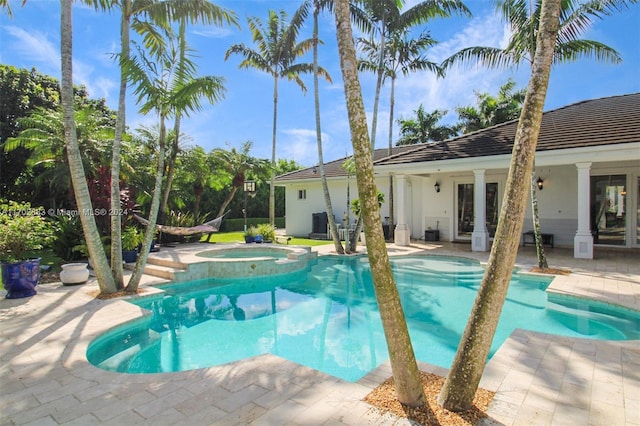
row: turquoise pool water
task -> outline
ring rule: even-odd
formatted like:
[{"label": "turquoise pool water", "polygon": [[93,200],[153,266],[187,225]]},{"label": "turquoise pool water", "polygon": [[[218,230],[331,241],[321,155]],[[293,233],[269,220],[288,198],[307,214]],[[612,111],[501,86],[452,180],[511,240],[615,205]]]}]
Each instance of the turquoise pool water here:
[{"label": "turquoise pool water", "polygon": [[[271,277],[205,280],[163,286],[165,295],[137,299],[134,303],[153,312],[152,316],[120,327],[96,339],[89,347],[87,357],[92,364],[108,370],[129,373],[152,373],[189,370],[222,364],[266,353],[270,353],[350,381],[356,381],[388,358],[388,353],[366,258],[321,258],[307,271]],[[483,270],[479,264],[466,259],[434,256],[392,258],[394,272],[404,308],[416,356],[419,360],[445,367],[450,366],[478,289]],[[550,296],[544,291],[551,281],[545,277],[514,273],[491,352],[495,351],[516,327],[560,335],[609,340],[640,339],[640,314],[631,310],[615,309],[603,304],[568,297]]]}]

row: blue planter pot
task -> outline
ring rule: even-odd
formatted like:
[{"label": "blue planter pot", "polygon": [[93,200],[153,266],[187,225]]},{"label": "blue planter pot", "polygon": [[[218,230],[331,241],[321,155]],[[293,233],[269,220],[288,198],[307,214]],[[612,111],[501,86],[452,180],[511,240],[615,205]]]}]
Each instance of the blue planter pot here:
[{"label": "blue planter pot", "polygon": [[254,237],[252,236],[245,236],[244,239],[245,239],[245,243],[250,244],[248,243],[253,243],[254,241]]},{"label": "blue planter pot", "polygon": [[123,250],[122,252],[123,260],[125,263],[135,263],[137,259],[138,254],[137,250],[128,251]]},{"label": "blue planter pot", "polygon": [[35,288],[39,281],[40,277],[40,258],[14,263],[2,263],[1,269],[2,273],[3,285],[7,292],[6,298],[11,299],[21,298],[33,296],[37,293]]}]

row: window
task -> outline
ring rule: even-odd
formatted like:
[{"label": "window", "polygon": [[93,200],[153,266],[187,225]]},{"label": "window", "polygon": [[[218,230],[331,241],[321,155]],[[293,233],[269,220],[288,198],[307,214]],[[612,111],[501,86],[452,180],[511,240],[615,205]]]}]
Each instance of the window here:
[{"label": "window", "polygon": [[301,189],[299,190],[298,191],[298,198],[299,200],[303,200],[306,199],[306,189]]}]

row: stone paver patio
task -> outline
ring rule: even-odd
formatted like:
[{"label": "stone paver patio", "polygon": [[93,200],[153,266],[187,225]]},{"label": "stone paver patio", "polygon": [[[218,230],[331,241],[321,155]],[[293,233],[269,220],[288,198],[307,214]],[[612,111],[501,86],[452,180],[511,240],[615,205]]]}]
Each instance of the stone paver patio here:
[{"label": "stone paver patio", "polygon": [[[171,374],[125,375],[104,371],[88,364],[85,353],[91,340],[112,327],[141,315],[141,309],[123,300],[97,300],[90,293],[98,288],[94,281],[81,286],[67,287],[58,284],[42,284],[33,298],[0,301],[0,425],[221,425],[244,424],[267,425],[409,425],[409,421],[381,413],[360,400],[373,388],[391,375],[387,362],[356,383],[349,383],[272,355],[265,355],[217,367]],[[560,337],[516,329],[488,363],[480,386],[497,391],[484,424],[529,425],[640,425],[640,341],[598,341]],[[597,251],[595,260],[573,259],[569,249],[548,249],[550,266],[571,269],[571,275],[556,277],[549,290],[598,300],[640,311],[640,264],[637,251]],[[388,246],[392,255],[417,252],[461,255],[486,262],[489,253],[471,253],[468,245],[443,243],[426,244],[415,242],[409,247]],[[526,270],[535,263],[534,249],[520,249],[517,265]],[[174,256],[189,256],[206,245],[180,246]],[[447,370],[422,363],[421,369],[444,375]],[[144,286],[160,281],[146,275]],[[316,248],[320,252],[331,250],[332,245]]]}]

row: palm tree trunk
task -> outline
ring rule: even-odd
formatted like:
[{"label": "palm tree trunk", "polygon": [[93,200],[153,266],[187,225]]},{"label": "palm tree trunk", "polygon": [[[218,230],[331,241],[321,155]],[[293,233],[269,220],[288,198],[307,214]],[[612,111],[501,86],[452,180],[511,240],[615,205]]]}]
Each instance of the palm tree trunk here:
[{"label": "palm tree trunk", "polygon": [[233,199],[236,193],[237,193],[238,187],[234,186],[231,191],[227,196],[220,207],[217,216],[218,217],[222,216],[225,212],[228,206]]},{"label": "palm tree trunk", "polygon": [[[393,125],[394,117],[395,95],[395,74],[391,79],[390,104],[389,130],[388,135],[388,156],[392,155],[393,139]],[[395,221],[394,206],[394,198],[393,175],[389,175],[389,189],[388,193],[389,205],[389,237],[393,242],[394,227],[393,225]]]},{"label": "palm tree trunk", "polygon": [[[170,194],[175,173],[175,164],[179,151],[181,118],[181,114],[178,110],[176,113],[174,125],[174,137],[167,162],[168,170],[159,210],[159,222],[163,225],[165,222],[165,216],[167,212],[168,199]],[[180,60],[181,64],[185,62],[186,48],[186,25],[185,18],[181,18],[180,23],[179,32]],[[194,220],[198,214],[194,213]]]},{"label": "palm tree trunk", "polygon": [[269,205],[269,220],[271,225],[275,226],[275,184],[276,162],[276,142],[277,120],[278,85],[278,76],[274,74],[274,87],[273,102],[274,106],[273,115],[273,123],[272,146],[271,171],[270,176]]},{"label": "palm tree trunk", "polygon": [[166,182],[163,188],[163,193],[161,199],[158,216],[159,218],[158,222],[164,224],[166,219],[168,200],[170,195],[171,189],[175,174],[175,165],[179,149],[179,136],[181,120],[181,114],[177,111],[174,124],[174,138],[170,150],[170,154],[166,162],[167,170]]},{"label": "palm tree trunk", "polygon": [[331,237],[334,243],[335,250],[339,254],[344,254],[344,249],[341,242],[335,221],[335,216],[333,210],[324,167],[322,139],[320,109],[318,71],[318,15],[320,10],[320,6],[318,0],[314,0],[313,25],[313,68],[314,90],[315,113],[316,131],[318,155],[319,168],[326,210],[329,218],[329,228]]},{"label": "palm tree trunk", "polygon": [[537,183],[535,177],[535,169],[531,176],[531,183],[530,188],[532,208],[532,215],[534,235],[536,246],[536,253],[539,268],[544,269],[548,268],[548,265],[542,242],[537,199]]},{"label": "palm tree trunk", "polygon": [[505,192],[505,198],[486,270],[466,327],[450,370],[438,400],[441,406],[451,411],[464,411],[470,408],[481,378],[507,292],[518,250],[529,188],[545,99],[547,91],[556,38],[558,33],[561,0],[543,0],[537,42],[537,46],[526,96],[517,129],[509,172]]},{"label": "palm tree trunk", "polygon": [[131,292],[136,292],[146,265],[155,231],[160,202],[160,198],[162,191],[162,183],[164,172],[164,160],[166,141],[165,115],[160,115],[160,130],[159,143],[157,155],[157,164],[155,184],[149,213],[148,224],[146,228],[140,254],[138,257],[134,270],[126,287],[126,291]]},{"label": "palm tree trunk", "polygon": [[384,15],[381,22],[380,45],[380,49],[377,70],[377,77],[375,93],[371,132],[370,137],[372,154],[375,150],[375,144],[376,140],[378,111],[381,88],[382,87],[384,72],[385,37],[386,20]]},{"label": "palm tree trunk", "polygon": [[[121,64],[120,69],[120,83],[118,103],[118,108],[112,152],[111,177],[111,206],[112,214],[110,223],[111,227],[111,269],[117,289],[119,290],[124,289],[123,266],[121,236],[122,224],[122,218],[118,213],[121,207],[120,202],[120,162],[121,144],[126,124],[126,99],[127,79],[123,68]],[[130,53],[130,36],[129,34],[130,24],[128,16],[123,11],[121,22],[121,61],[129,59]],[[122,5],[124,10],[129,10],[130,4]],[[124,1],[129,3],[129,0]]]},{"label": "palm tree trunk", "polygon": [[89,192],[78,143],[74,117],[74,105],[72,59],[72,11],[71,0],[61,0],[61,68],[62,72],[61,85],[61,99],[67,155],[74,193],[78,208],[89,255],[93,260],[94,268],[101,293],[113,293],[117,291],[109,266],[96,224]]},{"label": "palm tree trunk", "polygon": [[364,222],[368,255],[374,286],[390,356],[397,397],[401,403],[411,406],[423,406],[426,401],[397,288],[395,284],[383,235],[373,165],[371,146],[368,136],[366,117],[358,75],[356,53],[350,21],[349,0],[336,0],[335,5],[335,15],[340,59],[356,166],[356,172],[362,215]]}]

